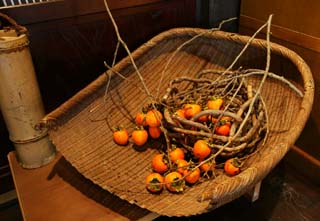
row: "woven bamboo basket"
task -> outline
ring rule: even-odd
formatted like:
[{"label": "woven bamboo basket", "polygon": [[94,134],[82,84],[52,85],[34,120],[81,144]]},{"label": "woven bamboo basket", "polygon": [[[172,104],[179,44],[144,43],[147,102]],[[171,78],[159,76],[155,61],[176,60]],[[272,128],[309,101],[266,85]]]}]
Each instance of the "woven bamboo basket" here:
[{"label": "woven bamboo basket", "polygon": [[[132,203],[162,215],[173,216],[188,216],[203,213],[212,210],[241,196],[267,175],[284,156],[296,140],[303,129],[312,108],[314,88],[312,75],[308,66],[296,53],[282,46],[275,44],[271,44],[271,62],[270,71],[279,75],[283,76],[303,92],[302,97],[282,82],[275,79],[268,78],[263,87],[261,94],[265,101],[269,116],[269,135],[265,145],[257,148],[259,152],[247,160],[241,173],[233,177],[222,175],[186,189],[182,194],[172,194],[166,191],[159,194],[151,194],[145,190],[144,179],[151,170],[151,158],[157,152],[152,141],[147,144],[148,148],[141,150],[134,149],[129,146],[118,146],[113,142],[111,127],[120,124],[129,128],[134,126],[133,120],[135,115],[143,105],[148,103],[147,95],[138,90],[139,80],[132,66],[128,57],[116,64],[114,69],[124,75],[127,81],[115,74],[111,76],[108,96],[105,98],[105,89],[109,77],[104,73],[93,82],[44,118],[40,125],[50,127],[49,134],[52,141],[67,160],[82,174],[96,185]],[[170,30],[160,34],[144,44],[132,53],[134,59],[151,93],[155,93],[159,86],[158,82],[166,62],[172,55],[178,46],[198,34],[203,34],[177,52],[167,70],[160,87],[160,94],[164,94],[169,81],[180,76],[193,76],[201,70],[207,68],[223,70],[229,66],[250,38],[220,31],[210,32],[202,29],[188,28],[179,28]],[[266,41],[255,39],[241,57],[235,67],[264,69],[266,64],[267,46]],[[251,80],[255,88],[259,81],[258,77]]]}]

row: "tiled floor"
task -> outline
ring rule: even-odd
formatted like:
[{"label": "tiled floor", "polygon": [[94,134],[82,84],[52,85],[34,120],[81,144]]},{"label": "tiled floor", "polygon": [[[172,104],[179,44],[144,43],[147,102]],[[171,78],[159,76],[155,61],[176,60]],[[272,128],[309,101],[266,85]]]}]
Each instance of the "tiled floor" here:
[{"label": "tiled floor", "polygon": [[[300,174],[293,170],[293,168],[285,162],[281,162],[264,180],[262,184],[260,198],[254,203],[249,202],[246,198],[242,197],[234,201],[211,212],[196,216],[190,217],[160,217],[154,220],[157,221],[192,221],[199,220],[212,221],[234,221],[234,220],[259,221],[316,221],[320,220],[320,186],[313,184]],[[17,200],[14,200],[0,207],[0,221],[17,221],[22,219]]]}]

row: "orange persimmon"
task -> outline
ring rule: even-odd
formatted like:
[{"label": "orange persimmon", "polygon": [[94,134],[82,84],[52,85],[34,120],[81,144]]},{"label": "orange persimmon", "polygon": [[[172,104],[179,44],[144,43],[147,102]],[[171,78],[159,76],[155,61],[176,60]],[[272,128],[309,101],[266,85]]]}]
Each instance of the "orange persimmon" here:
[{"label": "orange persimmon", "polygon": [[169,156],[170,160],[174,163],[178,160],[183,160],[185,156],[184,152],[182,148],[175,148],[169,152]]},{"label": "orange persimmon", "polygon": [[196,158],[203,159],[209,156],[211,152],[211,148],[208,145],[205,140],[199,140],[197,141],[196,141],[193,147],[193,154]]},{"label": "orange persimmon", "polygon": [[228,159],[225,163],[224,166],[224,170],[229,176],[233,176],[238,174],[240,173],[240,169],[241,163],[239,159],[237,158],[230,158],[232,159]]},{"label": "orange persimmon", "polygon": [[221,109],[222,106],[224,102],[222,98],[216,97],[214,97],[208,101],[207,104],[208,109],[218,110]]},{"label": "orange persimmon", "polygon": [[147,142],[148,137],[148,133],[142,126],[141,128],[137,128],[133,131],[131,135],[132,135],[132,139],[133,143],[137,145],[137,146],[141,146]]},{"label": "orange persimmon", "polygon": [[198,104],[194,104],[188,103],[190,104],[185,104],[184,107],[185,113],[185,117],[188,119],[192,118],[193,116],[200,112],[201,112],[202,109],[200,105]]},{"label": "orange persimmon", "polygon": [[185,170],[187,170],[189,165],[189,164],[186,160],[182,159],[180,159],[175,162],[177,167],[177,171],[181,174],[183,175]]},{"label": "orange persimmon", "polygon": [[161,125],[161,121],[163,118],[163,116],[161,112],[155,109],[151,109],[153,110],[149,110],[146,115],[146,121],[147,125],[149,125],[151,127],[159,127]]},{"label": "orange persimmon", "polygon": [[175,193],[182,192],[184,189],[185,182],[181,174],[177,172],[171,172],[165,176],[165,185],[167,189],[171,192]]},{"label": "orange persimmon", "polygon": [[135,123],[139,126],[147,126],[146,118],[146,114],[143,112],[138,112],[136,115],[135,119]]},{"label": "orange persimmon", "polygon": [[118,144],[119,145],[126,145],[128,143],[129,137],[128,131],[124,128],[118,128],[117,130],[113,132],[113,138],[114,142]]},{"label": "orange persimmon", "polygon": [[165,162],[164,155],[162,154],[159,154],[155,155],[152,159],[152,168],[155,172],[162,173],[160,174],[167,172],[169,168],[166,161]]},{"label": "orange persimmon", "polygon": [[149,127],[148,130],[150,137],[153,137],[151,138],[156,139],[160,137],[161,136],[161,132],[162,132],[160,128],[158,127]]},{"label": "orange persimmon", "polygon": [[146,178],[146,186],[147,190],[151,192],[152,193],[157,193],[161,191],[163,189],[164,185],[164,179],[162,175],[158,173],[150,173]]},{"label": "orange persimmon", "polygon": [[197,182],[200,178],[200,169],[198,168],[194,168],[196,169],[185,170],[183,175],[185,176],[185,181],[190,184],[193,184]]}]

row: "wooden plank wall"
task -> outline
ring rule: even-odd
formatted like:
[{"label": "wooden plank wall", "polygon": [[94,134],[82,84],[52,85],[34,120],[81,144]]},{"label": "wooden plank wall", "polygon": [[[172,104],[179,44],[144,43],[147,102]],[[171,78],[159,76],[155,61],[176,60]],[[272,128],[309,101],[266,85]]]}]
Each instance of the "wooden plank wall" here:
[{"label": "wooden plank wall", "polygon": [[[319,141],[320,133],[320,49],[320,29],[318,28],[320,23],[320,16],[319,12],[320,6],[320,1],[316,0],[284,0],[280,1],[276,0],[263,1],[249,0],[241,0],[239,31],[242,34],[251,35],[265,22],[270,14],[273,14],[272,36],[272,40],[293,50],[299,54],[306,62],[312,70],[315,83],[315,97],[314,104],[311,116],[306,126],[297,143],[298,146],[320,160],[320,145]],[[297,165],[297,169],[304,171],[308,174],[315,180],[320,183],[320,169],[311,165],[292,153],[289,153],[289,159]]]}]

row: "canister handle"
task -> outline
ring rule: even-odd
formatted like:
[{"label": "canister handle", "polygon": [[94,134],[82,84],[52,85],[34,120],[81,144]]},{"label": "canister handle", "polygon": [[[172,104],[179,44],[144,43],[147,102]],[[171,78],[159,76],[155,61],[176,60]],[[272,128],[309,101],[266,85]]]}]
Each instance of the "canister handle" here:
[{"label": "canister handle", "polygon": [[23,26],[19,25],[15,20],[5,14],[4,14],[0,12],[0,17],[4,18],[6,20],[11,24],[13,28],[17,33],[18,35],[25,34],[27,33],[27,29]]}]

